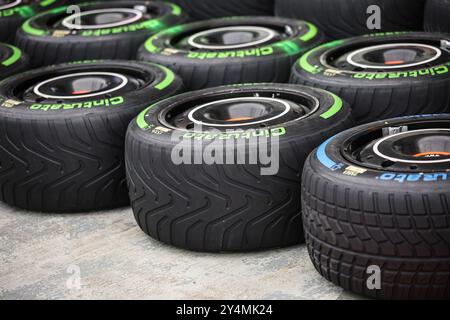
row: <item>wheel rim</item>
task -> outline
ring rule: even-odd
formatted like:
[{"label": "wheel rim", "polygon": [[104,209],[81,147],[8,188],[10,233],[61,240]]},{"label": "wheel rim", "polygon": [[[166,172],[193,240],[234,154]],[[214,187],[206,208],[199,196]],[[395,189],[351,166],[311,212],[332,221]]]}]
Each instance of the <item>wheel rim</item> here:
[{"label": "wheel rim", "polygon": [[373,152],[377,155],[390,161],[417,164],[426,164],[450,162],[450,129],[423,129],[400,133],[385,137],[377,142],[373,147]]},{"label": "wheel rim", "polygon": [[123,75],[117,73],[103,72],[83,72],[55,77],[39,83],[34,87],[33,92],[38,96],[48,99],[79,99],[103,95],[117,91],[126,86],[129,80]]},{"label": "wheel rim", "polygon": [[0,10],[4,10],[7,9],[12,8],[21,4],[23,0],[11,0],[13,1],[8,1],[10,2],[3,5],[0,5]]},{"label": "wheel rim", "polygon": [[352,52],[348,55],[347,60],[348,63],[354,66],[366,69],[387,69],[408,68],[420,66],[434,61],[441,57],[442,53],[440,49],[429,45],[412,43],[398,43],[394,44],[389,44],[366,47]]},{"label": "wheel rim", "polygon": [[445,48],[440,40],[429,40],[421,42],[416,40],[409,42],[406,40],[401,42],[392,42],[379,45],[373,45],[363,46],[358,43],[350,43],[346,45],[330,49],[323,53],[320,58],[321,63],[329,69],[337,69],[343,72],[355,73],[362,72],[392,72],[404,70],[417,70],[447,63],[450,59],[450,52]]},{"label": "wheel rim", "polygon": [[448,170],[450,161],[450,121],[436,122],[408,123],[395,127],[374,128],[369,131],[357,134],[348,139],[344,143],[341,152],[346,159],[360,166],[371,168],[383,171],[422,172],[444,171]]},{"label": "wheel rim", "polygon": [[317,98],[305,93],[299,94],[266,92],[262,91],[258,92],[248,92],[236,94],[226,93],[193,99],[173,106],[161,112],[158,117],[160,122],[169,127],[179,130],[191,131],[197,126],[201,126],[201,130],[217,129],[222,130],[248,129],[261,128],[277,125],[291,121],[304,119],[318,110],[319,106],[319,102]]},{"label": "wheel rim", "polygon": [[212,50],[222,50],[235,49],[256,46],[273,40],[278,34],[276,31],[265,27],[253,26],[233,26],[231,27],[216,28],[196,33],[187,38],[187,43],[194,48]]},{"label": "wheel rim", "polygon": [[[85,30],[92,29],[111,28],[131,24],[140,20],[143,18],[143,13],[141,10],[126,8],[112,8],[110,9],[97,9],[73,14],[63,19],[61,23],[63,26],[69,29],[74,29]],[[79,19],[80,25],[74,22]]]}]

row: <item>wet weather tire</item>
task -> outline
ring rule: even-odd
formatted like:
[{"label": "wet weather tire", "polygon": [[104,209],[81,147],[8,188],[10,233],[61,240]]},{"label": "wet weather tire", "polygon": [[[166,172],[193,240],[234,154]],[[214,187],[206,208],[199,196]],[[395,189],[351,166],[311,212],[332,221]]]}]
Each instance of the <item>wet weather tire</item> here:
[{"label": "wet weather tire", "polygon": [[[310,155],[304,167],[302,188],[303,219],[307,246],[311,259],[319,273],[333,283],[355,293],[382,299],[450,299],[450,189],[448,172],[433,168],[426,170],[418,169],[414,166],[401,170],[388,167],[384,169],[369,166],[350,160],[350,154],[358,151],[346,143],[351,137],[364,142],[363,134],[375,140],[383,136],[380,128],[409,126],[409,130],[429,128],[433,122],[437,128],[449,127],[450,115],[414,116],[373,123],[346,131],[329,140]],[[444,148],[448,151],[448,140],[442,140]],[[427,144],[421,144],[421,148],[426,148]]]},{"label": "wet weather tire", "polygon": [[[349,102],[353,110],[355,118],[359,124],[390,118],[409,115],[422,114],[444,113],[449,111],[450,101],[450,56],[446,50],[440,48],[442,36],[430,33],[408,33],[399,35],[385,34],[380,34],[368,37],[359,37],[342,40],[337,40],[323,45],[308,52],[297,61],[293,68],[290,82],[292,83],[322,88],[333,92]],[[442,52],[440,58],[430,63],[426,63],[421,67],[416,66],[390,70],[389,69],[375,70],[361,68],[350,71],[340,66],[332,65],[333,61],[337,61],[346,52],[360,48],[394,44],[405,42],[432,45]]]},{"label": "wet weather tire", "polygon": [[[79,5],[83,14],[95,11],[100,15],[103,10],[107,15],[107,11],[116,10],[120,13],[124,10],[131,15],[126,24],[99,28],[85,26],[85,29],[75,29],[72,25],[76,20],[68,20],[65,25],[61,22],[55,24],[55,21],[63,21],[72,15],[66,13],[68,6],[62,7],[42,13],[28,20],[17,33],[16,42],[19,47],[30,56],[30,61],[33,66],[42,66],[66,62],[102,59],[114,59],[133,60],[140,45],[150,36],[168,27],[184,22],[187,18],[178,6],[161,2],[123,1],[111,2],[101,2],[87,3]],[[134,8],[145,7],[147,11],[143,14]],[[132,19],[137,18],[142,14],[141,18],[136,21]]]},{"label": "wet weather tire", "polygon": [[422,30],[424,4],[425,0],[322,0],[276,0],[275,9],[277,16],[307,20],[317,25],[326,35],[330,39],[339,39],[366,34],[373,32],[367,26],[371,14],[367,13],[368,8],[373,5],[378,5],[381,9],[381,29],[376,29],[375,32],[398,31],[418,31]]},{"label": "wet weather tire", "polygon": [[[170,67],[182,77],[187,88],[191,90],[197,90],[216,86],[241,83],[283,83],[289,80],[289,71],[293,63],[303,52],[321,43],[323,36],[314,25],[301,21],[268,17],[236,17],[232,18],[217,19],[183,25],[169,29],[150,38],[140,49],[138,55],[138,60],[149,61]],[[228,49],[194,48],[190,45],[180,44],[194,35],[212,30],[242,27],[240,26],[263,27],[279,31],[283,35],[272,41],[238,49]],[[287,29],[290,35],[284,34]]]},{"label": "wet weather tire", "polygon": [[[138,62],[108,61],[92,63],[80,63],[60,65],[37,69],[8,78],[0,83],[0,200],[14,206],[29,210],[48,212],[79,212],[112,208],[129,204],[125,179],[124,152],[124,144],[126,129],[130,121],[151,102],[179,93],[182,88],[181,80],[169,70],[163,67]],[[83,97],[83,92],[74,92],[80,97],[69,97],[44,96],[59,88],[73,90],[88,80],[93,82],[100,73],[105,75],[118,74],[125,78],[120,78],[125,85],[114,91]],[[77,77],[92,76],[65,86],[68,80],[59,77]],[[44,79],[54,79],[50,83],[44,84]],[[97,81],[99,87],[107,82]]]},{"label": "wet weather tire", "polygon": [[[182,248],[198,251],[218,252],[223,251],[243,251],[288,246],[303,242],[303,232],[301,227],[300,182],[303,164],[309,153],[319,144],[333,134],[351,126],[350,110],[339,98],[324,91],[299,86],[266,84],[219,87],[181,95],[157,104],[140,114],[128,129],[126,143],[126,163],[131,203],[136,220],[143,231],[159,241]],[[302,101],[311,111],[306,118],[301,119],[291,112],[282,117],[295,116],[292,120],[265,125],[231,127],[228,131],[215,131],[211,134],[199,132],[197,127],[191,128],[186,115],[192,107],[203,103],[244,97],[251,99],[271,99],[276,96],[283,100],[282,104]],[[261,170],[264,166],[260,160],[253,164],[233,164],[221,160],[208,164],[190,157],[202,157],[202,152],[196,149],[190,154],[189,147],[184,155],[189,155],[187,161],[178,161],[180,137],[184,137],[188,142],[197,141],[205,150],[217,143],[217,154],[236,154],[237,144],[249,147],[249,139],[260,135],[279,139],[279,162],[279,170],[264,176]],[[233,108],[234,113],[238,109],[245,113],[245,108]],[[198,112],[199,118],[209,113]],[[224,140],[231,144],[224,147]],[[184,127],[180,128],[176,123],[182,123]],[[240,133],[236,129],[246,130]]]},{"label": "wet weather tire", "polygon": [[62,0],[50,1],[41,0],[33,1],[28,1],[27,5],[22,1],[9,0],[11,1],[3,1],[0,5],[0,42],[4,42],[13,43],[16,32],[20,27],[24,21],[39,12],[42,11],[48,10],[57,6],[63,5],[66,1]]},{"label": "wet weather tire", "polygon": [[427,0],[425,15],[425,30],[431,32],[441,32],[450,33],[450,22],[449,18],[450,12],[450,0]]},{"label": "wet weather tire", "polygon": [[27,69],[28,64],[28,60],[22,53],[20,49],[11,45],[7,44],[0,43],[0,80],[1,80],[10,76],[18,73]]},{"label": "wet weather tire", "polygon": [[173,0],[169,2],[175,3],[182,7],[190,17],[196,20],[202,20],[222,17],[239,16],[249,15],[256,16],[269,16],[273,15],[273,4],[274,0],[229,0],[225,1],[219,0]]}]

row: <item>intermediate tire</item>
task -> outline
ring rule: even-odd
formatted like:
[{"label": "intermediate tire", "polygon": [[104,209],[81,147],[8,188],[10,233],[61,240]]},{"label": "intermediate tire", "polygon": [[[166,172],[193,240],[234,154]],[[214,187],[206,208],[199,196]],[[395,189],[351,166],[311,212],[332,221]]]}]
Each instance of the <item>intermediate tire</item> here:
[{"label": "intermediate tire", "polygon": [[450,33],[450,23],[449,19],[450,13],[450,0],[427,0],[425,15],[425,30],[431,32],[441,32]]},{"label": "intermediate tire", "polygon": [[318,87],[334,92],[350,103],[357,121],[361,124],[394,117],[418,114],[443,113],[448,111],[450,99],[450,75],[449,71],[450,55],[446,43],[447,38],[443,35],[428,33],[396,33],[392,34],[379,34],[334,41],[323,45],[310,51],[301,57],[293,67],[291,81],[293,83]]},{"label": "intermediate tire", "polygon": [[274,5],[274,0],[260,0],[256,1],[252,0],[229,0],[225,1],[217,0],[172,0],[171,2],[175,3],[184,9],[193,20],[203,20],[215,18],[235,16],[268,16],[273,15]]},{"label": "intermediate tire", "polygon": [[[351,126],[350,110],[340,98],[325,91],[297,86],[278,84],[262,84],[219,87],[183,94],[153,105],[143,112],[129,126],[126,141],[126,163],[130,197],[136,221],[143,231],[155,239],[174,246],[191,250],[213,252],[254,250],[293,245],[303,241],[303,233],[301,225],[300,186],[301,173],[304,161],[310,152],[328,137]],[[274,158],[264,159],[265,146],[270,149]]]},{"label": "intermediate tire", "polygon": [[28,65],[28,61],[26,57],[22,54],[21,50],[14,46],[8,44],[0,43],[0,80],[25,70]]},{"label": "intermediate tire", "polygon": [[450,189],[448,172],[450,157],[450,115],[431,115],[407,117],[373,123],[348,130],[330,139],[319,147],[306,162],[303,174],[302,190],[303,218],[307,247],[313,263],[323,277],[351,292],[381,299],[450,299]]},{"label": "intermediate tire", "polygon": [[305,51],[319,44],[322,40],[322,36],[315,26],[307,22],[269,17],[235,17],[229,18],[217,19],[177,26],[157,34],[150,38],[140,49],[138,55],[138,60],[149,61],[170,67],[182,77],[186,86],[190,89],[194,90],[230,84],[245,83],[280,83],[289,81],[289,69],[297,58]]},{"label": "intermediate tire", "polygon": [[[318,26],[326,35],[330,39],[339,39],[362,35],[375,32],[410,31],[421,31],[423,27],[423,16],[425,0],[315,0],[275,0],[275,11],[277,16],[299,19],[310,21]],[[372,28],[371,30],[368,26],[368,23]]]},{"label": "intermediate tire", "polygon": [[32,66],[41,66],[65,62],[102,59],[116,59],[133,60],[140,45],[150,36],[168,27],[184,22],[187,18],[179,7],[173,4],[160,2],[132,1],[112,1],[80,4],[81,13],[67,13],[68,6],[60,7],[40,14],[26,21],[17,33],[16,44],[30,55]]},{"label": "intermediate tire", "polygon": [[0,42],[4,42],[13,43],[16,32],[25,20],[33,16],[38,12],[48,10],[57,6],[62,5],[68,1],[57,0],[53,1],[37,0],[27,1],[5,0],[0,5]]},{"label": "intermediate tire", "polygon": [[113,208],[129,204],[125,179],[124,152],[125,131],[129,123],[148,103],[179,93],[182,88],[181,80],[166,68],[145,63],[116,61],[99,61],[95,62],[64,64],[33,70],[8,78],[0,83],[0,200],[10,205],[29,210],[48,212],[80,212]]}]

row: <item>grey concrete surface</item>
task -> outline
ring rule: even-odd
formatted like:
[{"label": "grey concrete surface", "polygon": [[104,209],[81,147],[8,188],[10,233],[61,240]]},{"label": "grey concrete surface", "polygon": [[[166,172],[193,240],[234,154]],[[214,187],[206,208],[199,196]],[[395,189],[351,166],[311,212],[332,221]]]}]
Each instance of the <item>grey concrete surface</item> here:
[{"label": "grey concrete surface", "polygon": [[306,247],[300,246],[286,249],[245,254],[214,254],[194,253],[173,248],[153,240],[143,233],[136,224],[130,208],[89,214],[53,215],[25,212],[0,204],[0,299],[359,299],[324,280],[314,269],[308,258]]}]

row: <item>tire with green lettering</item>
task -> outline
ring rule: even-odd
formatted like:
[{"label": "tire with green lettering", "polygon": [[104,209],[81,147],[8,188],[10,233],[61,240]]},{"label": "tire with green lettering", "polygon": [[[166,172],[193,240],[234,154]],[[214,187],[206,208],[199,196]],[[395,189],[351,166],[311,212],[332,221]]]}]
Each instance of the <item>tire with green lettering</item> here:
[{"label": "tire with green lettering", "polygon": [[293,245],[303,241],[303,232],[301,226],[300,179],[304,161],[312,150],[329,137],[352,126],[349,107],[338,97],[323,90],[284,84],[262,84],[217,87],[183,94],[152,105],[144,111],[131,123],[127,133],[125,155],[130,198],[136,221],[144,232],[160,241],[177,247],[208,252],[256,250]]},{"label": "tire with green lettering", "polygon": [[334,92],[350,103],[356,119],[359,124],[400,116],[419,114],[441,113],[450,111],[450,52],[448,48],[448,36],[430,33],[386,33],[333,41],[312,50],[303,55],[293,68],[291,78],[292,83],[319,87]]},{"label": "tire with green lettering", "polygon": [[304,167],[302,185],[303,220],[307,247],[313,263],[323,277],[349,291],[378,299],[450,299],[450,183],[450,174],[448,170],[450,162],[450,114],[434,115],[411,116],[372,123],[348,130],[328,140],[309,156]]},{"label": "tire with green lettering", "polygon": [[172,2],[177,4],[181,7],[195,20],[202,20],[222,17],[237,16],[244,16],[248,15],[257,16],[266,16],[273,15],[274,4],[274,0],[228,0],[224,1],[220,0],[172,0]]},{"label": "tire with green lettering", "polygon": [[425,30],[431,32],[443,32],[450,33],[450,23],[449,19],[450,11],[450,0],[427,0],[426,8],[425,13]]},{"label": "tire with green lettering", "polygon": [[103,59],[119,59],[130,60],[134,59],[138,48],[148,37],[171,26],[184,22],[188,18],[178,6],[169,3],[141,1],[110,1],[106,2],[83,3],[79,5],[81,10],[78,14],[73,6],[63,6],[40,14],[26,21],[17,33],[16,44],[30,55],[32,66],[40,66],[73,61]]},{"label": "tire with green lettering", "polygon": [[0,43],[0,80],[1,80],[15,74],[25,70],[28,65],[28,60],[25,58],[20,49],[8,44]]},{"label": "tire with green lettering", "polygon": [[[367,34],[373,32],[414,31],[420,31],[423,27],[423,16],[425,0],[316,0],[275,0],[275,11],[277,16],[299,19],[304,19],[310,21],[318,26],[326,35],[330,39],[338,39]],[[374,27],[369,29],[368,25]]]},{"label": "tire with green lettering", "polygon": [[320,43],[322,39],[322,35],[315,26],[307,22],[269,17],[233,17],[229,18],[215,19],[173,27],[151,37],[147,41],[139,50],[138,59],[157,63],[170,67],[182,77],[187,88],[194,90],[223,85],[242,83],[282,83],[288,81],[290,68],[296,59],[304,52]]},{"label": "tire with green lettering", "polygon": [[173,95],[182,91],[182,81],[165,67],[145,63],[104,60],[95,62],[78,62],[37,69],[7,78],[0,83],[0,190],[0,200],[8,204],[29,210],[44,212],[80,212],[118,207],[129,203],[125,178],[124,151],[125,134],[129,122],[150,103]]},{"label": "tire with green lettering", "polygon": [[0,42],[5,42],[12,43],[14,39],[16,32],[24,21],[39,12],[50,9],[56,6],[62,5],[68,1],[61,0],[33,0],[29,1],[17,0],[6,0],[1,2],[0,7]]}]

